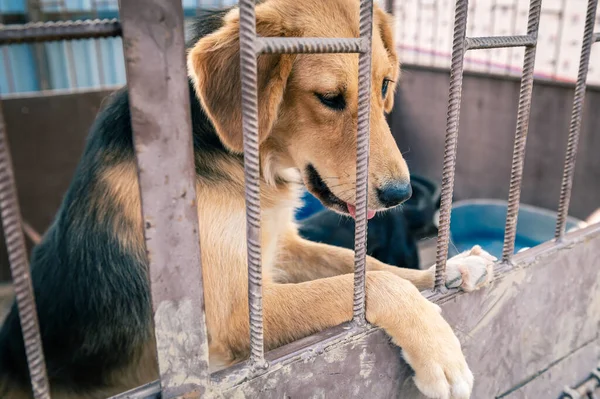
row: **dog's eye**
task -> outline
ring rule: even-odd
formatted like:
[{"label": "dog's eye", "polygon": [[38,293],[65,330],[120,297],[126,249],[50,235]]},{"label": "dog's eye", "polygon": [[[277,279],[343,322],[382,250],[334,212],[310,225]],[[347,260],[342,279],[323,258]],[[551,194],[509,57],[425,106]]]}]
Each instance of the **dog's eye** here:
[{"label": "dog's eye", "polygon": [[388,86],[390,82],[390,80],[386,78],[386,79],[383,80],[382,87],[382,98],[384,98],[385,99],[387,94],[388,88]]},{"label": "dog's eye", "polygon": [[346,104],[344,96],[340,93],[341,94],[325,94],[315,93],[315,94],[322,104],[332,109],[337,110],[342,110],[345,108]]}]

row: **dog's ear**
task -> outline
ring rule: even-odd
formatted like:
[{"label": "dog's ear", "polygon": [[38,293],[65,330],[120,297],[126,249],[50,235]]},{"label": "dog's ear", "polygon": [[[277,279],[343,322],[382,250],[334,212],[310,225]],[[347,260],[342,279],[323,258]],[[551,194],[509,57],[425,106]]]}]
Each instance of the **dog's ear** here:
[{"label": "dog's ear", "polygon": [[388,55],[391,64],[394,65],[394,76],[391,78],[394,83],[390,82],[389,93],[384,104],[384,108],[386,112],[391,112],[394,102],[394,95],[399,77],[400,73],[400,67],[399,60],[394,43],[394,34],[393,27],[394,21],[392,16],[384,11],[380,7],[375,7],[374,10],[378,29],[373,33],[379,32],[381,38]]},{"label": "dog's ear", "polygon": [[[188,72],[194,83],[196,93],[222,142],[232,151],[239,152],[243,151],[240,62],[239,21],[239,9],[235,8],[228,13],[221,28],[199,40],[188,52]],[[277,117],[288,78],[296,55],[261,55],[258,59],[258,78],[257,82],[258,98],[258,114],[259,142],[262,143],[268,136]],[[268,4],[261,4],[256,7],[256,22],[257,34],[264,37],[275,36],[292,36],[291,32],[284,27],[283,19],[278,11]]]}]

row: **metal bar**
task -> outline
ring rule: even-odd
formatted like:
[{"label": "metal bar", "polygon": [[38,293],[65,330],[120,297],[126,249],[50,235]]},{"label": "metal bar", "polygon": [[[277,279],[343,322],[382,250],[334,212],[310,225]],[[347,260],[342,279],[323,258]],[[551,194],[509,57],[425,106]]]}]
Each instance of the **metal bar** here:
[{"label": "metal bar", "polygon": [[556,37],[557,37],[554,54],[554,66],[553,77],[555,80],[558,75],[559,67],[559,61],[561,53],[562,47],[562,42],[561,38],[563,37],[564,30],[566,22],[566,12],[567,0],[561,0],[561,7],[557,14],[560,20],[560,23]]},{"label": "metal bar", "polygon": [[156,380],[141,386],[137,387],[125,392],[109,397],[108,399],[161,399],[161,385],[159,380]]},{"label": "metal bar", "polygon": [[453,40],[452,61],[450,75],[450,84],[444,153],[438,235],[436,255],[435,291],[445,292],[446,268],[449,240],[450,215],[451,211],[454,182],[457,146],[464,65],[464,57],[466,50],[466,44],[465,40],[467,23],[468,5],[468,0],[457,0],[456,5]]},{"label": "metal bar", "polygon": [[202,396],[209,383],[207,334],[205,326],[204,303],[198,222],[190,106],[190,96],[186,70],[182,4],[180,0],[121,0],[120,11],[123,21],[123,44],[133,132],[136,155],[154,312],[154,325],[163,398],[172,398],[192,392]]},{"label": "metal bar", "polygon": [[[44,45],[41,43],[34,43],[33,46],[35,57],[36,70],[40,84],[40,90],[46,90],[50,89],[49,72],[49,68],[47,56]],[[43,14],[41,10],[41,6],[38,0],[27,0],[27,10],[28,22],[42,22]]]},{"label": "metal bar", "polygon": [[7,46],[2,46],[2,50],[3,62],[6,74],[8,85],[9,93],[14,93],[16,90],[15,85],[15,81],[10,58],[10,54]]},{"label": "metal bar", "polygon": [[67,70],[68,74],[69,84],[71,88],[78,88],[77,70],[76,72],[75,60],[73,51],[72,42],[68,41],[64,43],[67,61]]},{"label": "metal bar", "polygon": [[[513,153],[507,212],[502,259],[503,263],[509,263],[514,252],[515,241],[523,171],[530,112],[533,86],[533,78],[536,50],[537,46],[533,45],[526,48],[524,59],[523,75],[521,81],[514,148]],[[541,0],[531,0],[528,21],[527,35],[533,37],[537,37],[541,12]]]},{"label": "metal bar", "polygon": [[121,36],[121,24],[117,19],[105,20],[66,21],[50,22],[38,22],[12,26],[2,26],[0,29],[0,45],[23,43],[45,42],[63,40],[72,40],[92,38],[103,38]]},{"label": "metal bar", "polygon": [[266,38],[262,37],[256,39],[256,54],[294,53],[362,53],[366,51],[368,47],[368,43],[362,38],[288,38],[270,37]]},{"label": "metal bar", "polygon": [[257,80],[257,60],[255,48],[256,42],[256,26],[254,0],[240,0],[239,4],[240,14],[240,52],[243,135],[245,185],[248,273],[248,290],[250,333],[250,362],[252,367],[256,369],[263,369],[268,366],[264,358],[263,314],[262,293],[261,235],[260,228],[260,183],[258,113]]},{"label": "metal bar", "polygon": [[11,157],[8,145],[2,108],[0,103],[0,203],[2,224],[8,253],[16,300],[20,320],[33,394],[36,399],[50,399],[50,392],[36,308],[35,300],[28,262],[27,253],[22,227],[22,223],[17,194]]},{"label": "metal bar", "polygon": [[360,37],[367,45],[366,51],[359,55],[358,68],[358,103],[357,126],[357,152],[356,175],[356,189],[355,256],[353,312],[353,321],[360,325],[365,324],[365,288],[367,237],[368,188],[369,141],[370,129],[371,83],[371,69],[372,57],[371,53],[373,16],[373,0],[360,0],[359,31]]},{"label": "metal bar", "polygon": [[600,42],[600,32],[596,33],[594,35],[593,41],[596,42]]},{"label": "metal bar", "polygon": [[[519,0],[513,0],[512,6],[511,27],[511,35],[515,35],[517,31],[517,21],[519,5]],[[511,65],[513,57],[514,48],[510,48],[507,52],[506,66],[505,71],[505,75],[510,75]]]},{"label": "metal bar", "polygon": [[[103,58],[102,50],[101,46],[100,39],[95,39],[94,44],[97,60],[98,72],[99,82],[101,87],[105,87],[105,78]],[[91,5],[93,17],[98,20],[98,0],[91,0]]]},{"label": "metal bar", "polygon": [[564,234],[569,209],[577,152],[583,114],[583,108],[585,99],[586,83],[589,68],[591,51],[594,37],[594,27],[598,0],[588,0],[585,25],[578,74],[573,103],[569,132],[559,202],[555,238],[560,239]]},{"label": "metal bar", "polygon": [[536,37],[532,35],[516,35],[512,36],[503,36],[481,37],[474,37],[466,38],[466,50],[488,49],[507,48],[511,47],[534,46],[536,43]]}]

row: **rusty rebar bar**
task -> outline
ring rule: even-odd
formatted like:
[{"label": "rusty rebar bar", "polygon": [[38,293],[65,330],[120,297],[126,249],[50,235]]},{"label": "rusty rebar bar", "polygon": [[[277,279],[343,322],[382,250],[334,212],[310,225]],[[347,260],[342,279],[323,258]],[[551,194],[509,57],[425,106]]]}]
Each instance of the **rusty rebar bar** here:
[{"label": "rusty rebar bar", "polygon": [[26,246],[22,228],[22,223],[15,182],[12,162],[8,144],[2,108],[0,103],[0,200],[1,216],[15,293],[16,302],[20,320],[33,394],[36,399],[50,399],[50,392],[40,331],[38,320]]},{"label": "rusty rebar bar", "polygon": [[368,50],[369,43],[363,38],[290,38],[268,37],[256,38],[256,53],[261,54],[288,53],[362,53]]},{"label": "rusty rebar bar", "polygon": [[464,57],[466,50],[466,35],[468,4],[468,0],[457,0],[455,15],[451,71],[450,72],[450,82],[449,99],[446,128],[442,177],[441,198],[437,246],[436,253],[435,290],[441,292],[445,292],[445,271],[449,244],[450,220],[454,182],[457,146],[464,66]]},{"label": "rusty rebar bar", "polygon": [[[519,206],[527,137],[529,122],[534,76],[533,78],[535,60],[537,45],[533,45],[526,48],[524,58],[524,64],[519,97],[516,131],[511,170],[509,192],[502,259],[503,263],[509,263],[514,252]],[[530,4],[527,31],[527,35],[533,37],[537,38],[541,13],[541,0],[532,0]]]},{"label": "rusty rebar bar", "polygon": [[513,36],[471,37],[466,38],[466,46],[467,50],[488,49],[506,48],[513,47],[532,46],[536,44],[536,40],[535,36],[525,35],[515,35]]},{"label": "rusty rebar bar", "polygon": [[561,186],[555,233],[555,238],[559,239],[564,235],[569,209],[578,146],[581,128],[586,89],[586,82],[589,68],[591,51],[594,40],[594,26],[598,0],[589,0],[587,5],[586,20],[584,29],[583,40],[580,57],[578,76],[575,91],[572,109],[566,153]]},{"label": "rusty rebar bar", "polygon": [[260,174],[258,114],[257,77],[256,33],[255,4],[254,0],[240,0],[239,4],[240,12],[240,52],[243,136],[246,214],[248,277],[248,289],[250,332],[250,363],[256,369],[263,369],[268,366],[264,358],[264,342],[262,288],[261,242],[260,219]]},{"label": "rusty rebar bar", "polygon": [[357,125],[357,160],[356,164],[355,239],[355,257],[353,308],[353,321],[358,324],[366,323],[365,314],[365,295],[367,236],[368,190],[369,139],[370,135],[371,71],[372,56],[371,52],[373,15],[373,0],[361,0],[359,18],[359,35],[366,47],[359,56],[358,67],[358,102]]},{"label": "rusty rebar bar", "polygon": [[22,43],[28,43],[83,39],[115,37],[121,35],[121,24],[117,19],[103,20],[69,21],[47,22],[36,22],[12,26],[2,26],[0,29],[0,45],[4,45]]}]

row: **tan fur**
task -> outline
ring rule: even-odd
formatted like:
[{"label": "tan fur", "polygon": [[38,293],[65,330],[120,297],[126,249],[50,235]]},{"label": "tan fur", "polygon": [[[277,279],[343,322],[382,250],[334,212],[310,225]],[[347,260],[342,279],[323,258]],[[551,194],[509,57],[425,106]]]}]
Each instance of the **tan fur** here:
[{"label": "tan fur", "polygon": [[[298,199],[296,179],[306,179],[302,171],[307,163],[314,164],[335,194],[344,201],[354,204],[356,172],[356,128],[358,85],[358,56],[348,54],[262,55],[258,63],[259,122],[261,159],[262,248],[265,343],[267,350],[352,319],[353,251],[310,242],[300,238],[294,225],[292,209]],[[389,266],[368,257],[367,288],[367,319],[382,327],[403,350],[406,358],[415,369],[417,385],[429,396],[452,394],[456,397],[468,397],[472,384],[472,378],[453,332],[440,315],[438,307],[425,300],[418,290],[433,287],[433,270],[407,270]],[[249,350],[245,224],[242,167],[231,164],[227,170],[235,184],[225,183],[221,186],[198,185],[198,203],[207,318],[212,364],[225,365],[244,359]],[[232,10],[222,28],[199,41],[188,53],[188,66],[198,95],[223,142],[233,151],[242,152],[239,65],[239,12]],[[374,14],[372,85],[370,127],[369,202],[371,209],[381,209],[374,189],[390,181],[409,180],[409,172],[386,123],[384,112],[392,109],[395,83],[391,83],[387,97],[382,98],[380,89],[384,78],[398,81],[399,68],[389,16],[376,7]],[[358,2],[351,0],[271,0],[256,6],[257,30],[260,36],[356,37],[358,33]],[[347,108],[341,112],[325,109],[313,93],[340,92],[345,94]]]},{"label": "tan fur", "polygon": [[[265,345],[267,350],[352,319],[353,251],[310,242],[299,238],[292,212],[298,203],[300,183],[307,178],[302,171],[307,162],[314,164],[337,197],[349,203],[355,203],[357,102],[358,92],[358,56],[349,54],[277,55],[261,56],[258,63],[259,119],[261,160],[261,219]],[[210,162],[228,177],[222,181],[205,181],[198,175],[197,196],[207,325],[212,369],[223,367],[246,358],[249,350],[246,233],[243,166],[236,160],[216,157],[200,161]],[[371,258],[367,258],[367,321],[383,328],[402,349],[405,357],[415,370],[417,386],[430,397],[468,398],[473,381],[456,337],[439,313],[439,308],[425,299],[418,290],[433,287],[433,270],[408,270],[389,266]],[[239,12],[232,10],[222,28],[200,40],[188,53],[189,72],[200,100],[224,144],[235,153],[242,150],[239,60]],[[389,181],[409,180],[409,171],[386,122],[384,113],[392,109],[395,83],[391,83],[385,100],[381,95],[382,79],[399,80],[399,67],[389,16],[376,7],[374,13],[372,87],[370,125],[369,209],[382,210],[375,189]],[[256,6],[257,30],[261,36],[358,37],[358,0],[269,0]],[[143,246],[139,195],[134,164],[116,166],[106,172],[101,182],[124,212],[124,223],[117,226],[123,245],[130,248]],[[152,342],[148,342],[128,370],[115,374],[114,388],[133,386],[156,377]],[[341,91],[345,93],[348,109],[338,112],[325,108],[313,94]]]}]

